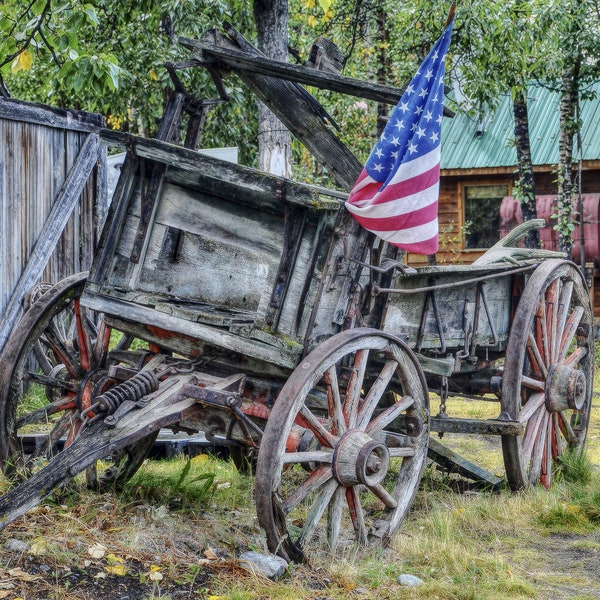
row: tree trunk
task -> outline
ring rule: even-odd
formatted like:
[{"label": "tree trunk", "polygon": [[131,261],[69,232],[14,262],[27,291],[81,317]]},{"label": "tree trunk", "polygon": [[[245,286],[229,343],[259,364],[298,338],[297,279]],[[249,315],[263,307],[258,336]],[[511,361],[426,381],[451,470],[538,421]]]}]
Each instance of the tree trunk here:
[{"label": "tree trunk", "polygon": [[559,144],[559,160],[557,168],[558,190],[557,205],[558,249],[570,253],[572,248],[572,235],[574,227],[573,216],[573,188],[572,175],[573,137],[578,128],[576,114],[576,110],[578,103],[578,69],[576,65],[569,67],[563,76],[561,84]]},{"label": "tree trunk", "polygon": [[[291,135],[286,128],[260,100],[258,104],[259,124],[258,136],[259,144],[259,169],[280,176],[291,177],[292,173],[291,146]],[[288,52],[288,4],[287,0],[254,0],[253,7],[258,37],[258,49],[270,58],[287,62]]]},{"label": "tree trunk", "polygon": [[[514,127],[518,169],[518,187],[523,217],[524,221],[535,219],[537,215],[536,209],[534,176],[530,143],[527,105],[526,90],[522,90],[513,101]],[[526,248],[539,248],[539,234],[537,229],[529,232],[525,240]]]}]

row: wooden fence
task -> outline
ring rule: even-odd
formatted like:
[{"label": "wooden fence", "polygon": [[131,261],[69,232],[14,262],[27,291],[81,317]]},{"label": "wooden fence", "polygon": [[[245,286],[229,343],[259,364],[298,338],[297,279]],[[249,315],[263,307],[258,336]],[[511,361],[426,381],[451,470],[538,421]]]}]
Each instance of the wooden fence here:
[{"label": "wooden fence", "polygon": [[68,275],[89,269],[94,251],[107,208],[106,193],[106,149],[99,141],[97,132],[103,125],[102,116],[78,111],[64,110],[4,98],[0,99],[0,352],[22,310],[21,304],[28,291],[39,281],[56,282]]}]

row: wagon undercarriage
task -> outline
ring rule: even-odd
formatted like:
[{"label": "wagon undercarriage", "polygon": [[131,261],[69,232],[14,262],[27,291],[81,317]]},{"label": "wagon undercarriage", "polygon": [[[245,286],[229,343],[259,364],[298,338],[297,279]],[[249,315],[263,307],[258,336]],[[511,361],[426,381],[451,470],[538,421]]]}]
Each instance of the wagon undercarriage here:
[{"label": "wagon undercarriage", "polygon": [[[578,267],[555,254],[513,247],[533,223],[523,225],[472,265],[409,269],[392,249],[365,232],[340,208],[341,192],[312,187],[200,155],[194,151],[209,103],[192,98],[182,89],[174,66],[169,67],[176,89],[166,111],[156,141],[104,131],[104,140],[128,147],[128,154],[91,273],[73,276],[46,291],[24,316],[3,351],[0,363],[0,460],[6,475],[21,483],[0,499],[3,526],[20,516],[53,490],[85,471],[90,486],[117,485],[127,480],[142,463],[161,428],[191,434],[203,433],[210,441],[242,450],[256,466],[257,514],[271,550],[289,559],[305,559],[310,548],[386,542],[394,534],[412,503],[428,456],[445,468],[492,486],[550,485],[555,464],[566,451],[583,447],[589,419],[593,362],[593,321],[588,289]],[[232,69],[271,107],[346,189],[355,181],[361,165],[323,123],[322,114],[296,82],[333,85],[367,97],[395,101],[400,93],[301,67],[283,66],[261,57],[230,27],[226,38],[214,31],[202,42],[184,40],[194,57],[179,67],[207,66],[223,94],[219,73]],[[430,432],[443,436],[467,433],[500,440],[504,474],[492,473],[440,443]],[[455,396],[493,406],[493,417],[454,416],[451,409]],[[181,120],[190,113],[184,147],[172,144]],[[437,394],[438,410],[429,407],[431,393]]]}]

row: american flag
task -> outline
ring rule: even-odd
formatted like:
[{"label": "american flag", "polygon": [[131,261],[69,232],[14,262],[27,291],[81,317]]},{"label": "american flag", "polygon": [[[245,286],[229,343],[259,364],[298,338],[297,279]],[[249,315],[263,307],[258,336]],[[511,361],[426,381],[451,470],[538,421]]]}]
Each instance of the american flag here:
[{"label": "american flag", "polygon": [[441,123],[443,110],[445,61],[450,41],[452,25],[451,21],[426,58],[415,76],[404,92],[364,167],[349,196],[346,207],[361,225],[384,240],[407,251],[420,254],[434,254],[438,248],[438,224],[437,211],[439,188]]}]

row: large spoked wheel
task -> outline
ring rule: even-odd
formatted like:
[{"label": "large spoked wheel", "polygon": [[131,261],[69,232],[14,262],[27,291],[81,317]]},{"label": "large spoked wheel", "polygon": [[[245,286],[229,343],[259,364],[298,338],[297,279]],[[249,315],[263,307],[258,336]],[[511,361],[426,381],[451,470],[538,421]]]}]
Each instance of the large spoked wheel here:
[{"label": "large spoked wheel", "polygon": [[[95,397],[109,388],[108,366],[110,361],[109,346],[115,344],[120,356],[127,356],[131,338],[123,335],[119,341],[111,340],[111,329],[107,327],[101,315],[85,309],[79,302],[86,280],[86,273],[81,273],[67,278],[51,288],[36,301],[20,321],[7,343],[0,359],[0,464],[4,473],[14,481],[22,481],[47,464],[50,459],[73,441],[82,430],[81,412],[92,405]],[[104,485],[124,483],[139,468],[151,447],[156,434],[152,434],[127,448],[112,459],[112,463],[100,474],[94,469],[88,469],[87,473],[89,486],[100,487]]]},{"label": "large spoked wheel", "polygon": [[593,315],[588,288],[575,264],[560,260],[547,260],[536,269],[526,285],[513,319],[505,358],[501,405],[504,416],[524,424],[523,436],[502,436],[502,443],[507,479],[512,489],[539,484],[550,487],[553,468],[567,450],[581,449],[585,441],[590,413],[594,363]]},{"label": "large spoked wheel", "polygon": [[402,521],[418,488],[426,459],[429,431],[428,393],[421,369],[413,353],[400,340],[372,329],[360,328],[340,333],[321,344],[296,368],[280,392],[267,423],[259,451],[256,476],[256,500],[259,523],[265,531],[270,550],[289,560],[304,560],[320,550],[328,552],[355,542],[363,545],[388,541]]}]

